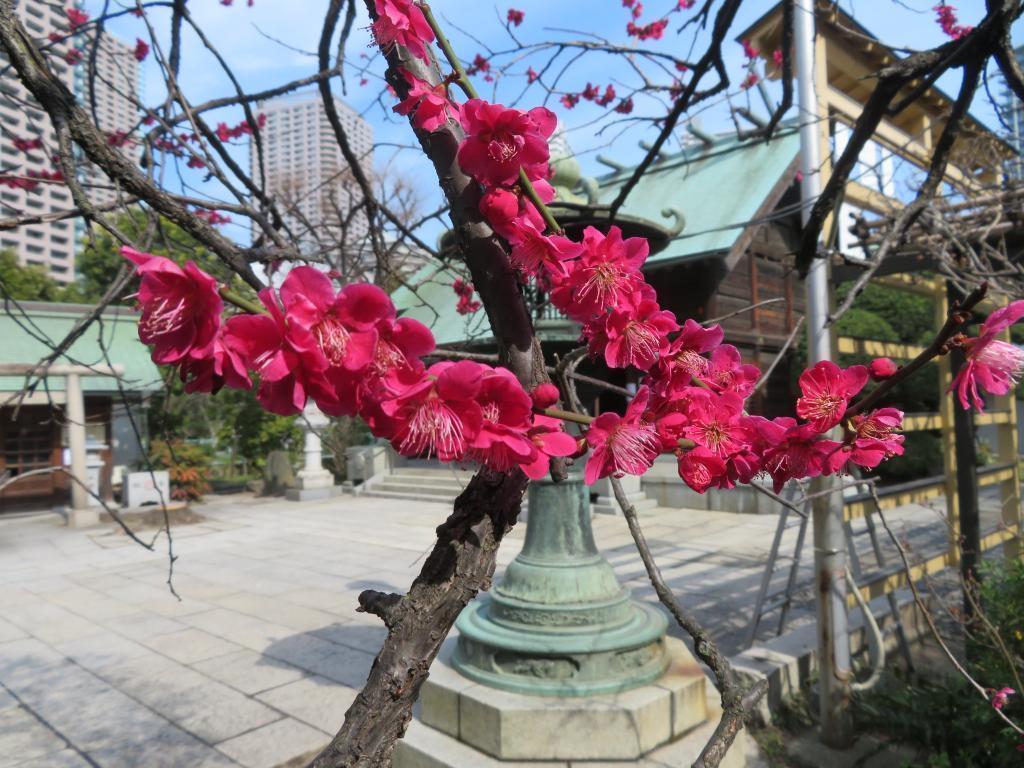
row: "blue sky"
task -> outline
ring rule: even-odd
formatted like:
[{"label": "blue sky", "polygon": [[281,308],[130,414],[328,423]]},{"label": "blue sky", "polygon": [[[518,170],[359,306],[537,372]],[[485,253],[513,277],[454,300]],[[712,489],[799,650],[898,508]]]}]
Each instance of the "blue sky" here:
[{"label": "blue sky", "polygon": [[[189,10],[232,67],[244,88],[250,92],[267,88],[316,72],[315,50],[326,4],[323,0],[257,0],[251,9],[241,0],[227,8],[215,0],[191,0]],[[362,59],[361,54],[373,57],[365,11],[362,7],[347,52],[354,65],[369,63],[368,84],[362,85],[354,66],[346,78],[347,95],[342,96],[372,123],[379,147],[376,159],[378,168],[388,162],[421,186],[426,206],[438,196],[432,171],[418,151],[399,149],[413,140],[406,123],[380,106],[382,59]],[[555,39],[580,39],[589,34],[628,44],[624,29],[629,14],[619,0],[514,0],[514,7],[525,11],[526,20],[516,33],[525,45]],[[945,39],[935,22],[934,0],[844,0],[842,6],[887,44],[914,49],[933,46]],[[573,148],[580,154],[585,172],[593,173],[602,169],[592,158],[598,150],[626,160],[639,156],[638,141],[655,135],[656,128],[595,122],[604,111],[585,102],[569,112],[553,99],[547,103],[563,121]],[[502,24],[507,6],[454,0],[437,0],[431,5],[442,24],[449,29],[454,48],[467,60],[479,52],[508,49],[513,45]],[[233,92],[229,82],[195,36],[187,34],[180,81],[193,104]],[[613,83],[620,94],[637,85],[637,77],[620,60],[594,54],[576,62],[561,81],[567,90],[581,90],[588,81],[602,84]],[[508,102],[523,94],[526,66],[544,61],[535,57],[513,65],[497,87],[476,79],[484,96]],[[685,15],[675,14],[664,40],[653,45],[665,51],[687,50],[694,41],[693,33],[674,34]],[[158,104],[165,93],[153,56],[144,65],[146,102]],[[111,23],[110,30],[130,43],[147,33],[142,21],[128,15]],[[733,28],[737,33],[775,4],[764,0],[747,0]],[[705,127],[725,130],[730,126],[726,105],[719,102],[700,115]],[[961,23],[973,24],[984,14],[984,0],[964,0],[956,4]],[[727,65],[736,83],[742,78],[743,55],[739,44],[726,45]],[[674,0],[645,0],[645,22],[676,4]],[[209,117],[212,122],[236,123],[242,118],[241,109],[226,109]],[[664,107],[638,97],[635,114],[663,115]],[[982,94],[975,102],[975,115],[995,126],[993,113]],[[151,18],[160,35],[165,35],[168,9],[154,8]],[[520,99],[519,106],[535,106],[546,95],[537,87]],[[226,234],[244,240],[247,230],[229,225]],[[100,2],[86,0],[86,7],[94,16],[102,10]],[[948,91],[956,90],[956,76],[939,83]],[[185,178],[201,186],[201,174],[191,173]],[[238,159],[247,164],[248,151],[240,145]],[[217,190],[207,184],[202,191],[213,196]],[[766,111],[754,93],[754,107]],[[157,39],[166,52],[166,38]],[[697,53],[704,36],[697,36]]]}]

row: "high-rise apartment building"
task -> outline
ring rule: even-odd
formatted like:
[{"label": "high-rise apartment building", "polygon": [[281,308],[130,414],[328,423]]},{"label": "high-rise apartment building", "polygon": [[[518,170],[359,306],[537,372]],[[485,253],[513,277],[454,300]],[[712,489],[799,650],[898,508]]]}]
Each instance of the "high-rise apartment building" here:
[{"label": "high-rise apartment building", "polygon": [[[74,207],[71,196],[65,185],[42,178],[54,171],[52,157],[56,150],[55,134],[47,116],[21,84],[16,75],[7,65],[7,57],[0,53],[0,61],[5,67],[0,83],[0,173],[12,182],[0,186],[0,215],[5,217],[29,214],[42,214]],[[43,266],[52,277],[64,283],[75,279],[76,221],[65,220],[24,226],[0,232],[0,248],[15,250],[21,263]],[[68,29],[63,6],[39,0],[20,0],[16,6],[17,15],[36,41],[49,46],[51,68],[70,90],[76,90],[76,70],[63,59],[72,46],[70,40],[49,43],[48,37],[52,32],[61,33]]]},{"label": "high-rise apartment building", "polygon": [[[66,211],[75,207],[68,187],[53,177],[58,168],[53,159],[57,149],[55,134],[47,116],[8,66],[0,77],[0,188],[0,216],[8,217]],[[16,12],[29,33],[48,54],[48,65],[89,111],[88,42],[86,33],[71,36],[65,8],[74,6],[35,0],[16,0]],[[139,71],[132,49],[112,36],[104,34],[95,59],[95,112],[100,127],[112,137],[134,128]],[[67,219],[28,225],[0,232],[0,248],[14,250],[22,264],[40,265],[56,280],[66,283],[75,280],[75,256],[81,240],[82,219]],[[111,186],[98,169],[82,164],[79,174],[93,203],[103,203],[112,199],[114,191],[99,188]],[[0,52],[0,64],[6,65],[8,59]]]},{"label": "high-rise apartment building", "polygon": [[[109,144],[120,147],[122,152],[137,158],[139,147],[128,138],[138,124],[140,85],[139,63],[134,56],[134,48],[112,35],[104,33],[96,50],[94,86],[91,90],[86,63],[80,64],[78,94],[82,105],[91,115],[100,129],[107,135]],[[118,194],[113,184],[96,166],[84,163],[81,176],[91,201],[97,205],[114,201]],[[87,46],[91,47],[93,41],[89,40]]]},{"label": "high-rise apartment building", "polygon": [[[276,98],[260,103],[257,110],[267,117],[261,130],[262,154],[267,190],[277,203],[304,254],[319,255],[332,264],[342,250],[347,260],[364,253],[368,227],[365,212],[358,207],[362,197],[339,147],[327,117],[318,91],[307,91]],[[335,105],[350,145],[362,168],[368,175],[372,172],[373,135],[371,126],[345,103],[335,98]],[[251,176],[258,181],[260,177],[259,153],[255,141],[250,141]]]}]

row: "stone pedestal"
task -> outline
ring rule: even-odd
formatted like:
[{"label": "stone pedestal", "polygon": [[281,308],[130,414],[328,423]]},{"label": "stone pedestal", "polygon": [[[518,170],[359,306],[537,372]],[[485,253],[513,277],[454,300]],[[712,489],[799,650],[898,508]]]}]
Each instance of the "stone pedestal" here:
[{"label": "stone pedestal", "polygon": [[[599,761],[602,768],[648,765],[691,765],[713,730],[718,714],[715,695],[699,665],[682,642],[670,637],[666,642],[669,667],[653,682],[623,692],[583,697],[558,697],[527,695],[496,690],[463,677],[451,665],[452,643],[448,644],[431,669],[431,673],[422,690],[420,715],[396,747],[393,768],[496,768],[526,765],[536,768],[564,768],[581,764],[576,761]],[[745,765],[742,737],[721,765],[734,767]]]},{"label": "stone pedestal", "polygon": [[303,427],[305,431],[304,454],[304,468],[297,473],[296,487],[287,490],[285,495],[288,500],[302,501],[329,498],[341,493],[341,487],[335,485],[333,475],[322,466],[322,445],[318,430],[328,425],[328,420],[311,401],[307,406],[304,413]]},{"label": "stone pedestal", "polygon": [[[638,513],[658,506],[657,500],[648,498],[642,489],[640,476],[625,475],[619,480],[628,500]],[[592,507],[594,514],[610,514],[621,515],[621,510],[612,490],[610,482],[606,477],[593,484],[592,488],[598,495],[598,499]]]}]

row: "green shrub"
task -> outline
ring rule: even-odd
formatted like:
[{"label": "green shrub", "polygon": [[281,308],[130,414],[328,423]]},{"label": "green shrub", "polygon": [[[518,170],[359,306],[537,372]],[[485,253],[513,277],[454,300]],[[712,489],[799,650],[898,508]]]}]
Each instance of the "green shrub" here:
[{"label": "green shrub", "polygon": [[150,446],[150,460],[155,468],[168,470],[171,489],[171,498],[179,500],[198,500],[210,490],[210,456],[202,447],[179,440],[166,441],[162,440],[153,440]]},{"label": "green shrub", "polygon": [[[1016,746],[1023,740],[994,711],[991,703],[982,698],[974,687],[958,674],[936,680],[905,680],[891,677],[879,688],[855,697],[854,704],[858,726],[884,734],[892,740],[918,746],[928,757],[927,768],[1017,768],[1024,758]],[[982,577],[978,594],[989,624],[996,629],[1013,662],[983,627],[970,634],[967,647],[967,668],[979,684],[994,691],[1006,687],[1017,689],[1018,693],[1010,697],[1003,711],[1017,723],[1024,722],[1024,705],[1019,683],[1011,664],[1020,671],[1024,657],[1024,561],[998,561],[986,562],[981,569]]]}]

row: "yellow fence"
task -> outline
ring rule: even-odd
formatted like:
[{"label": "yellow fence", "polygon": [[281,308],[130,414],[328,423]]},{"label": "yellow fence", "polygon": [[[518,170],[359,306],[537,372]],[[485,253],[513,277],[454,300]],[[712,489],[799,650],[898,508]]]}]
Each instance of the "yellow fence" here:
[{"label": "yellow fence", "polygon": [[[914,581],[960,563],[960,513],[957,494],[954,419],[954,396],[946,394],[953,376],[948,356],[942,356],[936,366],[940,389],[940,410],[936,413],[907,414],[904,423],[905,431],[938,430],[942,436],[943,460],[943,478],[911,482],[879,490],[880,506],[884,510],[912,503],[923,503],[942,496],[946,498],[949,535],[946,550],[918,562],[911,567],[909,575]],[[1002,545],[1005,557],[1020,557],[1019,536],[1021,524],[1020,483],[1016,405],[1014,392],[1007,396],[986,398],[986,413],[974,415],[975,426],[996,426],[995,465],[978,469],[978,480],[981,487],[1000,486],[1001,520],[995,528],[981,533],[981,552]],[[922,346],[840,337],[836,343],[840,353],[892,358],[898,362],[910,360],[924,350]],[[902,275],[879,281],[890,287],[927,296],[934,301],[936,328],[941,327],[947,316],[948,306],[944,282]],[[859,586],[860,592],[869,600],[906,586],[908,574],[902,567],[873,576]],[[848,521],[865,517],[875,511],[874,499],[854,498],[844,502],[844,518]],[[999,305],[986,303],[981,310],[990,311]],[[852,594],[849,599],[851,607],[855,604]]]}]

